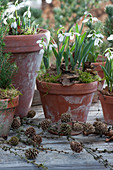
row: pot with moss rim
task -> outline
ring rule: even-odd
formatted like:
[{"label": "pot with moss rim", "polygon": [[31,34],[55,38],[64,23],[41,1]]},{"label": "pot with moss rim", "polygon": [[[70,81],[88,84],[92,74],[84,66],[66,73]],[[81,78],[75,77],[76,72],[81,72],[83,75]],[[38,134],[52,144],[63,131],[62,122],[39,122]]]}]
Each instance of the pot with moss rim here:
[{"label": "pot with moss rim", "polygon": [[48,40],[50,36],[50,32],[48,30],[40,29],[37,34],[31,35],[9,35],[5,37],[4,41],[6,45],[5,47],[5,51],[6,53],[11,52],[11,60],[12,62],[16,62],[18,69],[17,73],[13,81],[14,82],[13,84],[22,94],[20,97],[19,101],[19,105],[16,110],[16,115],[22,117],[20,118],[27,116],[27,114],[31,106],[32,101],[34,93],[37,71],[39,71],[41,62],[43,55],[43,53],[40,53],[41,47],[36,42],[42,38],[42,37],[46,37]]},{"label": "pot with moss rim", "polygon": [[0,136],[3,137],[7,137],[12,123],[13,122],[13,118],[15,113],[16,107],[18,106],[19,102],[19,96],[17,96],[11,99],[0,99]]},{"label": "pot with moss rim", "polygon": [[37,87],[40,93],[42,104],[45,116],[45,118],[53,120],[51,121],[53,122],[57,122],[60,120],[61,114],[65,113],[67,112],[72,114],[72,118],[75,122],[76,121],[86,122],[88,114],[89,109],[92,102],[93,97],[94,93],[97,89],[98,82],[97,81],[89,83],[74,84],[70,86],[62,86],[61,84],[55,83],[41,82],[43,81],[36,80],[37,84]]}]

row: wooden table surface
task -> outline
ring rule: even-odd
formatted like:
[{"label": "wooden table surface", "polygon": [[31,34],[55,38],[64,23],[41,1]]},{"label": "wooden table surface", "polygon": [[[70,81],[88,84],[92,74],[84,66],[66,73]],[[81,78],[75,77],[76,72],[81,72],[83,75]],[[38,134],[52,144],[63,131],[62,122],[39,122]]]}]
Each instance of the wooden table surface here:
[{"label": "wooden table surface", "polygon": [[[42,163],[46,166],[47,166],[49,170],[98,170],[111,169],[109,168],[105,168],[102,163],[100,163],[96,160],[95,160],[91,154],[87,153],[85,149],[80,153],[73,153],[71,149],[70,148],[69,142],[66,138],[65,136],[55,139],[51,139],[43,138],[43,142],[42,143],[43,147],[48,147],[53,149],[62,150],[63,150],[70,153],[68,154],[54,152],[56,151],[52,152],[48,151],[46,154],[44,151],[39,153],[38,157],[36,159],[36,163]],[[13,170],[32,170],[39,169],[33,165],[29,163],[28,165],[25,160],[21,160],[19,157],[9,153],[9,151],[4,152],[1,148],[0,151],[0,170],[6,170],[4,169]],[[109,143],[105,143],[105,137],[95,136],[97,135],[84,136],[81,134],[73,137],[79,141],[85,144],[85,146],[95,148],[104,149],[113,150],[113,142]],[[92,105],[89,112],[87,121],[91,123],[93,123],[97,117],[98,118],[102,120],[103,120],[103,115],[100,103],[99,102],[97,103]],[[32,109],[35,110],[37,113],[33,120],[34,123],[38,124],[40,120],[44,118],[43,110],[41,105],[37,106],[32,106],[31,110]],[[110,154],[106,153],[101,153],[101,154],[105,160],[106,158],[113,166],[113,153]],[[18,147],[22,146],[25,150],[26,149],[30,146],[26,146],[20,143]],[[51,134],[47,132],[46,131],[46,136],[50,137],[52,136],[56,136]],[[10,133],[8,139],[14,134],[10,131]],[[21,150],[18,152],[24,156],[24,155]],[[38,134],[40,131],[40,129],[36,128]],[[28,126],[27,124],[24,128],[26,129]]]}]

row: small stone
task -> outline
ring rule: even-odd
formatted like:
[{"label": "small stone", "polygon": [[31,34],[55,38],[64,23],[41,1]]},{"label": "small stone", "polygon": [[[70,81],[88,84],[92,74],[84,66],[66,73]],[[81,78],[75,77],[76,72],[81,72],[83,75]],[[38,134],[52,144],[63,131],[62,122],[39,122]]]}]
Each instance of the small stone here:
[{"label": "small stone", "polygon": [[78,142],[74,141],[73,140],[70,144],[70,146],[72,150],[73,151],[77,153],[80,153],[83,149],[82,145]]}]

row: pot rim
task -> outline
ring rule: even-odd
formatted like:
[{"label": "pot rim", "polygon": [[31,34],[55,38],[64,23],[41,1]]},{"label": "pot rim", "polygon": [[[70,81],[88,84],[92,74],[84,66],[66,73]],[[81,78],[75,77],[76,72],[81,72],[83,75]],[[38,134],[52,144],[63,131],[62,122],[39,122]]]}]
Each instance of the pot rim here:
[{"label": "pot rim", "polygon": [[60,84],[56,83],[52,83],[41,81],[40,82],[37,78],[36,81],[37,87],[40,92],[52,94],[58,94],[69,95],[73,95],[77,94],[78,95],[83,94],[87,94],[95,92],[97,90],[98,82],[98,81],[93,82],[89,83],[86,83],[74,84],[70,86],[64,86]]},{"label": "pot rim", "polygon": [[[0,102],[3,102],[4,104],[4,105],[3,106],[0,106],[0,110],[5,109],[12,108],[13,108],[17,106],[18,106],[19,102],[19,95],[15,97],[11,99],[12,98],[4,99],[0,99]],[[5,104],[5,107],[4,109],[4,106]]]}]

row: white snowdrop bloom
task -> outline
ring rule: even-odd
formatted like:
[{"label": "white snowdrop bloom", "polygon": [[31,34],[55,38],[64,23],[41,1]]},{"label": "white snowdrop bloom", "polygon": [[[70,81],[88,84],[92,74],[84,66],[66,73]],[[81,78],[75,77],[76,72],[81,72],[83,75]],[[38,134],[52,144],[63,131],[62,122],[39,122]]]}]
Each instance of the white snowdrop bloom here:
[{"label": "white snowdrop bloom", "polygon": [[63,42],[64,38],[64,35],[60,33],[61,34],[58,34],[59,41],[62,42]]},{"label": "white snowdrop bloom", "polygon": [[94,22],[98,21],[98,18],[94,17],[92,17],[92,21],[96,21]]},{"label": "white snowdrop bloom", "polygon": [[100,43],[104,43],[103,42],[100,38],[96,38],[94,42],[94,46],[99,46]]},{"label": "white snowdrop bloom", "polygon": [[42,40],[39,40],[35,43],[39,44],[39,47],[43,47]]},{"label": "white snowdrop bloom", "polygon": [[94,36],[94,34],[88,34],[87,37],[89,38]]},{"label": "white snowdrop bloom", "polygon": [[44,54],[44,49],[41,49],[39,53],[40,54]]},{"label": "white snowdrop bloom", "polygon": [[4,24],[7,25],[7,19],[6,17],[3,21]]},{"label": "white snowdrop bloom", "polygon": [[47,44],[49,44],[50,38],[50,31],[48,31],[45,33],[46,41],[47,39]]},{"label": "white snowdrop bloom", "polygon": [[100,38],[104,38],[104,37],[100,32],[99,34],[95,34],[96,36],[96,37]]},{"label": "white snowdrop bloom", "polygon": [[112,59],[113,59],[113,52],[111,50],[110,52],[108,51],[105,55],[109,61]]},{"label": "white snowdrop bloom", "polygon": [[86,11],[85,10],[84,15],[88,14],[88,11]]},{"label": "white snowdrop bloom", "polygon": [[28,18],[31,18],[31,13],[29,9],[28,14]]},{"label": "white snowdrop bloom", "polygon": [[49,47],[50,52],[52,50],[52,46],[54,48],[57,48],[57,44],[50,44]]},{"label": "white snowdrop bloom", "polygon": [[27,14],[27,11],[25,11],[23,15],[24,18]]},{"label": "white snowdrop bloom", "polygon": [[15,28],[17,28],[17,24],[18,23],[14,22],[11,24],[11,28],[17,29]]},{"label": "white snowdrop bloom", "polygon": [[80,36],[80,34],[75,32],[74,35],[76,35]]},{"label": "white snowdrop bloom", "polygon": [[67,37],[68,36],[72,36],[72,33],[65,33],[63,34]]},{"label": "white snowdrop bloom", "polygon": [[112,34],[106,39],[109,40],[113,40],[113,34]]},{"label": "white snowdrop bloom", "polygon": [[85,19],[81,22],[83,23],[87,23],[89,21],[88,17],[87,19]]}]

